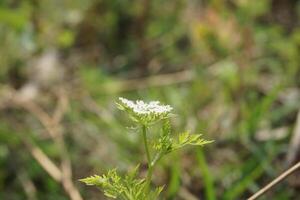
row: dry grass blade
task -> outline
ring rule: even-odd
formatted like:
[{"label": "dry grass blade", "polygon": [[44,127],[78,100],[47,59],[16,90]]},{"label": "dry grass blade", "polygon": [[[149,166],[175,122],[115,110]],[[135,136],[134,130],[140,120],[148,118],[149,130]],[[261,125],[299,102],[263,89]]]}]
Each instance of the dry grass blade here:
[{"label": "dry grass blade", "polygon": [[27,171],[21,170],[18,175],[18,179],[19,179],[24,190],[27,196],[28,200],[37,200],[37,190],[35,186],[31,180],[30,179],[27,173],[25,172]]},{"label": "dry grass blade", "polygon": [[60,152],[61,162],[61,166],[60,168],[55,165],[46,154],[42,152],[39,148],[33,145],[25,139],[25,143],[29,150],[32,155],[46,172],[57,182],[61,183],[71,200],[83,200],[79,192],[75,186],[72,180],[72,168],[71,163],[62,132],[62,128],[60,123],[64,116],[68,108],[68,98],[65,94],[64,90],[60,90],[58,94],[58,103],[53,115],[54,116],[49,115],[45,110],[33,101],[20,101],[16,92],[12,92],[11,99],[11,103],[15,106],[20,107],[27,111],[31,114],[36,117],[45,128],[52,139],[54,144],[59,148]]},{"label": "dry grass blade", "polygon": [[295,128],[293,132],[293,134],[291,138],[289,147],[287,157],[287,164],[290,165],[294,162],[298,152],[299,152],[300,146],[300,110],[298,111],[297,120],[295,126]]},{"label": "dry grass blade", "polygon": [[268,191],[277,184],[283,180],[297,170],[299,170],[300,168],[300,162],[299,162],[284,172],[267,185],[261,189],[249,198],[246,200],[255,200],[259,198],[261,196]]},{"label": "dry grass blade", "polygon": [[188,191],[186,188],[182,187],[180,190],[178,195],[182,198],[188,200],[197,200],[198,198]]},{"label": "dry grass blade", "polygon": [[183,71],[167,74],[158,75],[142,78],[128,80],[118,81],[104,85],[103,86],[103,90],[104,90],[109,93],[117,93],[121,92],[130,91],[152,87],[166,86],[169,85],[187,82],[194,80],[195,76],[195,72],[192,70],[186,70],[184,71]]},{"label": "dry grass blade", "polygon": [[[287,159],[288,164],[292,163],[295,159],[300,146],[300,110],[299,110],[296,122],[295,128],[293,134],[293,138],[292,136],[288,154]],[[290,168],[284,172],[263,188],[257,192],[252,196],[249,198],[247,199],[250,200],[254,200],[260,197],[274,186],[283,180],[295,171],[300,169],[300,162],[298,162]]]},{"label": "dry grass blade", "polygon": [[62,174],[60,170],[51,160],[41,149],[36,146],[34,146],[28,142],[26,142],[26,145],[32,155],[35,159],[43,168],[55,181],[60,182],[61,182],[62,178]]}]

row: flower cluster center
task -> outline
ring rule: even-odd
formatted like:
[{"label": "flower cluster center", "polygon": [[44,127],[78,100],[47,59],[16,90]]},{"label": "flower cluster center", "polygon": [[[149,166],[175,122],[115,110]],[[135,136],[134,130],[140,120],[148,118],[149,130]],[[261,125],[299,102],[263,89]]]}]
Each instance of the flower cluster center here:
[{"label": "flower cluster center", "polygon": [[173,109],[171,106],[167,105],[161,105],[159,101],[152,101],[148,103],[146,103],[143,101],[139,100],[135,101],[136,102],[120,97],[119,99],[121,102],[135,113],[141,115],[156,114],[160,115],[161,114],[165,114],[170,113]]}]

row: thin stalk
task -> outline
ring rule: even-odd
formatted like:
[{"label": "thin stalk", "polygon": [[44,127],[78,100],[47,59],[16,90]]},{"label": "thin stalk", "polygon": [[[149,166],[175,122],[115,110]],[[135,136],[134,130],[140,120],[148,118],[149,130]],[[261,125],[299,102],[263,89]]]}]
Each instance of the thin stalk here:
[{"label": "thin stalk", "polygon": [[144,125],[143,124],[142,129],[143,139],[146,153],[147,157],[147,161],[148,169],[146,180],[146,191],[149,191],[149,189],[152,177],[153,169],[151,157],[148,145],[146,130],[146,126]]},{"label": "thin stalk", "polygon": [[144,124],[142,127],[142,131],[144,143],[145,148],[147,157],[148,166],[150,166],[151,162],[151,158],[149,149],[148,144],[146,132],[147,130],[146,131],[146,127]]},{"label": "thin stalk", "polygon": [[280,182],[288,176],[297,170],[300,169],[300,161],[294,165],[290,168],[280,175],[267,185],[263,188],[257,192],[249,198],[247,199],[249,200],[253,200],[257,199],[269,190],[274,186]]},{"label": "thin stalk", "polygon": [[151,165],[148,169],[146,180],[146,191],[149,191],[150,189],[150,185],[152,177],[153,172],[153,168]]},{"label": "thin stalk", "polygon": [[145,179],[149,180],[148,184],[147,184],[149,188],[149,186],[151,181],[154,168],[156,164],[161,157],[161,156],[160,152],[159,155],[158,153],[150,164],[148,168],[147,178]]},{"label": "thin stalk", "polygon": [[157,162],[161,159],[162,155],[162,152],[158,152],[160,153],[157,153],[153,160],[151,164],[153,168],[155,166]]}]

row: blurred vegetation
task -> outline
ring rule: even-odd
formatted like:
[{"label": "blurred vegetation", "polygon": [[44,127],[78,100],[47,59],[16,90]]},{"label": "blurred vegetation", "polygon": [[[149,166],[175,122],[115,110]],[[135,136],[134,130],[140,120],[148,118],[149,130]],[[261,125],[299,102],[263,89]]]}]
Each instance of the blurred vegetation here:
[{"label": "blurred vegetation", "polygon": [[[1,0],[0,8],[0,199],[14,200],[21,199],[80,199],[79,194],[85,199],[104,199],[99,191],[86,187],[76,180],[90,175],[103,173],[117,166],[119,170],[124,171],[135,166],[141,151],[139,134],[131,134],[132,130],[123,128],[122,124],[131,124],[115,109],[114,102],[120,95],[131,99],[158,100],[173,106],[180,117],[176,117],[171,121],[178,132],[186,129],[204,134],[205,138],[216,141],[204,149],[187,149],[182,153],[174,153],[166,160],[162,161],[154,176],[154,185],[167,185],[163,194],[165,199],[196,199],[217,200],[244,199],[267,183],[299,158],[300,141],[293,140],[298,133],[295,129],[300,103],[300,0],[226,0],[174,0],[170,1],[148,0]],[[298,172],[260,199],[298,199],[300,185]]]}]

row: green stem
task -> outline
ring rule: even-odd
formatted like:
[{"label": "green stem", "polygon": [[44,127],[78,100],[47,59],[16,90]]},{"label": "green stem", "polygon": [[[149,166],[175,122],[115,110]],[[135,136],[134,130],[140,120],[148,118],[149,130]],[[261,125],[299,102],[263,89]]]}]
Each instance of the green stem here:
[{"label": "green stem", "polygon": [[152,177],[153,171],[153,167],[150,166],[148,169],[146,180],[146,187],[145,188],[147,192],[150,190],[150,185]]},{"label": "green stem", "polygon": [[147,183],[146,184],[146,190],[149,190],[151,179],[152,181],[152,176],[154,168],[156,164],[160,159],[161,157],[161,153],[158,153],[150,164],[148,168],[147,178],[146,179]]},{"label": "green stem", "polygon": [[157,154],[156,155],[152,161],[151,157],[150,152],[149,150],[147,138],[147,133],[146,135],[147,130],[145,125],[143,125],[142,128],[143,139],[146,152],[147,157],[147,161],[148,169],[146,180],[146,186],[145,188],[146,192],[149,192],[150,188],[150,184],[152,179],[153,171],[156,164],[160,159],[162,155],[161,152]]},{"label": "green stem", "polygon": [[146,131],[146,127],[144,124],[142,127],[143,138],[146,152],[147,156],[148,167],[150,166],[151,162],[151,158],[149,150],[147,138]]},{"label": "green stem", "polygon": [[145,188],[148,193],[152,177],[153,169],[151,163],[152,162],[151,159],[150,153],[148,145],[147,137],[146,133],[147,129],[146,131],[146,126],[144,125],[143,124],[142,129],[143,139],[146,152],[147,157],[147,161],[148,169],[146,180],[146,188]]},{"label": "green stem", "polygon": [[153,160],[151,164],[152,167],[154,167],[159,160],[160,160],[162,156],[162,152],[158,152],[160,153],[157,153]]}]

